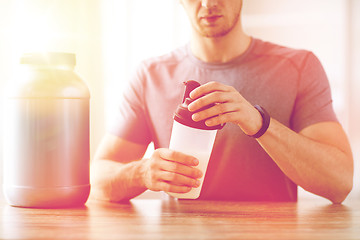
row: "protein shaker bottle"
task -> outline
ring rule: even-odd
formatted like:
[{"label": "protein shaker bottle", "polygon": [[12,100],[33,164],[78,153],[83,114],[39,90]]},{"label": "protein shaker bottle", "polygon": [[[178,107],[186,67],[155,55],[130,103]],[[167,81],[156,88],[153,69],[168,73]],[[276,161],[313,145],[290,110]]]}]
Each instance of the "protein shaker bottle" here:
[{"label": "protein shaker bottle", "polygon": [[14,206],[47,208],[76,206],[85,204],[90,193],[89,174],[89,102],[90,94],[87,86],[74,71],[76,60],[75,54],[65,53],[34,53],[22,55],[19,74],[9,85],[5,101],[4,152],[4,184],[3,188],[7,202]]},{"label": "protein shaker bottle", "polygon": [[[199,161],[197,168],[203,172],[203,176],[200,180],[202,184],[197,188],[193,188],[190,192],[181,194],[168,192],[169,195],[178,198],[194,199],[199,198],[204,178],[210,157],[217,132],[224,125],[219,125],[211,127],[205,126],[205,120],[197,122],[193,121],[191,117],[193,113],[188,110],[187,106],[193,101],[189,95],[191,91],[200,86],[198,82],[191,80],[185,83],[186,87],[182,104],[177,107],[175,114],[169,148],[176,151],[182,152],[182,153],[196,157]],[[201,111],[212,106],[210,105],[198,111]]]}]

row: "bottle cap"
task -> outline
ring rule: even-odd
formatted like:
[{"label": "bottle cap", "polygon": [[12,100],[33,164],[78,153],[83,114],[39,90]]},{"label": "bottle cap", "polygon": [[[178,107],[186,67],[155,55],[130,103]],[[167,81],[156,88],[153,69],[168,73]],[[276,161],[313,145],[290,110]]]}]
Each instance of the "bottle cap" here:
[{"label": "bottle cap", "polygon": [[[196,88],[200,86],[201,85],[197,82],[193,80],[188,80],[190,81],[184,82],[185,86],[185,90],[183,99],[182,104],[179,105],[175,112],[174,119],[176,121],[184,125],[194,128],[206,130],[214,130],[221,129],[223,128],[225,124],[213,126],[210,127],[205,124],[206,119],[201,121],[195,122],[197,121],[192,120],[192,115],[196,112],[190,112],[188,109],[188,105],[196,99],[190,99],[190,92],[194,90]],[[196,111],[197,112],[199,112],[214,106],[214,104],[210,104]]]}]

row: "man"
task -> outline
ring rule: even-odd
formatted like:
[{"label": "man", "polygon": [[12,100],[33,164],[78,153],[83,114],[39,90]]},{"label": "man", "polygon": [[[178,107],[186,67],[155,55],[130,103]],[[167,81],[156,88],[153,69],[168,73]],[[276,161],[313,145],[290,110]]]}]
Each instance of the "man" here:
[{"label": "man", "polygon": [[[290,49],[256,39],[245,34],[241,24],[242,0],[180,0],[192,24],[192,37],[189,45],[164,56],[144,61],[125,94],[116,123],[102,141],[91,169],[93,195],[112,201],[128,200],[147,190],[183,193],[199,186],[199,178],[204,174],[195,168],[199,161],[193,157],[168,149],[174,111],[181,101],[183,92],[183,82],[193,78],[203,85],[191,92],[191,98],[196,99],[187,109],[194,112],[211,103],[216,103],[214,107],[191,115],[196,122],[205,119],[208,126],[227,123],[225,127],[218,131],[201,194],[199,199],[259,201],[297,201],[297,185],[313,193],[324,197],[335,203],[341,203],[352,189],[353,167],[352,153],[346,136],[334,113],[328,81],[318,59],[311,52]],[[149,159],[142,159],[149,142],[154,142],[155,150]],[[267,127],[267,113],[271,121]],[[255,104],[261,105],[257,110]]]}]

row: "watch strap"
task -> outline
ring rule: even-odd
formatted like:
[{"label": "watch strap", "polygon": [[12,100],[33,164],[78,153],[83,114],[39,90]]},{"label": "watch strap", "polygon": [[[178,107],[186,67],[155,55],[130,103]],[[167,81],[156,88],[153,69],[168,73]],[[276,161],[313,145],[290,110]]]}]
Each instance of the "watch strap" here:
[{"label": "watch strap", "polygon": [[259,105],[255,105],[254,108],[258,110],[262,118],[262,126],[259,130],[258,132],[253,135],[247,135],[254,138],[260,138],[267,130],[270,124],[270,115],[268,113],[264,108]]}]

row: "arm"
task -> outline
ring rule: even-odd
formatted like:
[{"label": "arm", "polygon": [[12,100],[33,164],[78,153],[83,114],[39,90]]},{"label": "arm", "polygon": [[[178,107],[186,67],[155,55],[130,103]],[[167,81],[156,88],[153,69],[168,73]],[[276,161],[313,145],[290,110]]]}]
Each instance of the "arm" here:
[{"label": "arm", "polygon": [[[353,170],[353,161],[350,146],[345,133],[340,125],[334,122],[325,122],[312,125],[304,129],[300,133],[296,133],[275,120],[271,119],[269,128],[265,134],[257,140],[284,173],[298,185],[313,193],[324,197],[335,203],[339,203],[344,200],[352,188]],[[246,134],[251,135],[257,132],[261,127],[262,121],[261,116],[258,111],[237,92],[234,88],[214,82],[212,82],[195,89],[191,94],[191,98],[198,99],[188,106],[190,111],[195,111],[211,103],[218,103],[213,107],[193,115],[193,119],[198,121],[204,119],[211,118],[206,122],[209,126],[230,122],[237,124]]]},{"label": "arm", "polygon": [[155,150],[151,157],[147,159],[142,158],[146,150],[147,146],[131,142],[113,135],[106,135],[103,139],[97,151],[91,166],[91,174],[92,196],[96,198],[103,199],[116,202],[130,199],[137,196],[146,190],[174,192],[180,193],[190,191],[192,187],[198,187],[199,183],[197,179],[201,177],[202,173],[193,167],[198,164],[198,160],[186,155],[166,149],[159,149]]},{"label": "arm", "polygon": [[351,150],[346,136],[340,124],[333,122],[325,122],[312,125],[304,129],[298,134],[292,131],[272,118],[268,131],[257,140],[287,176],[294,182],[308,191],[326,198],[330,200],[334,203],[341,203],[352,189],[353,171],[353,162]]}]

